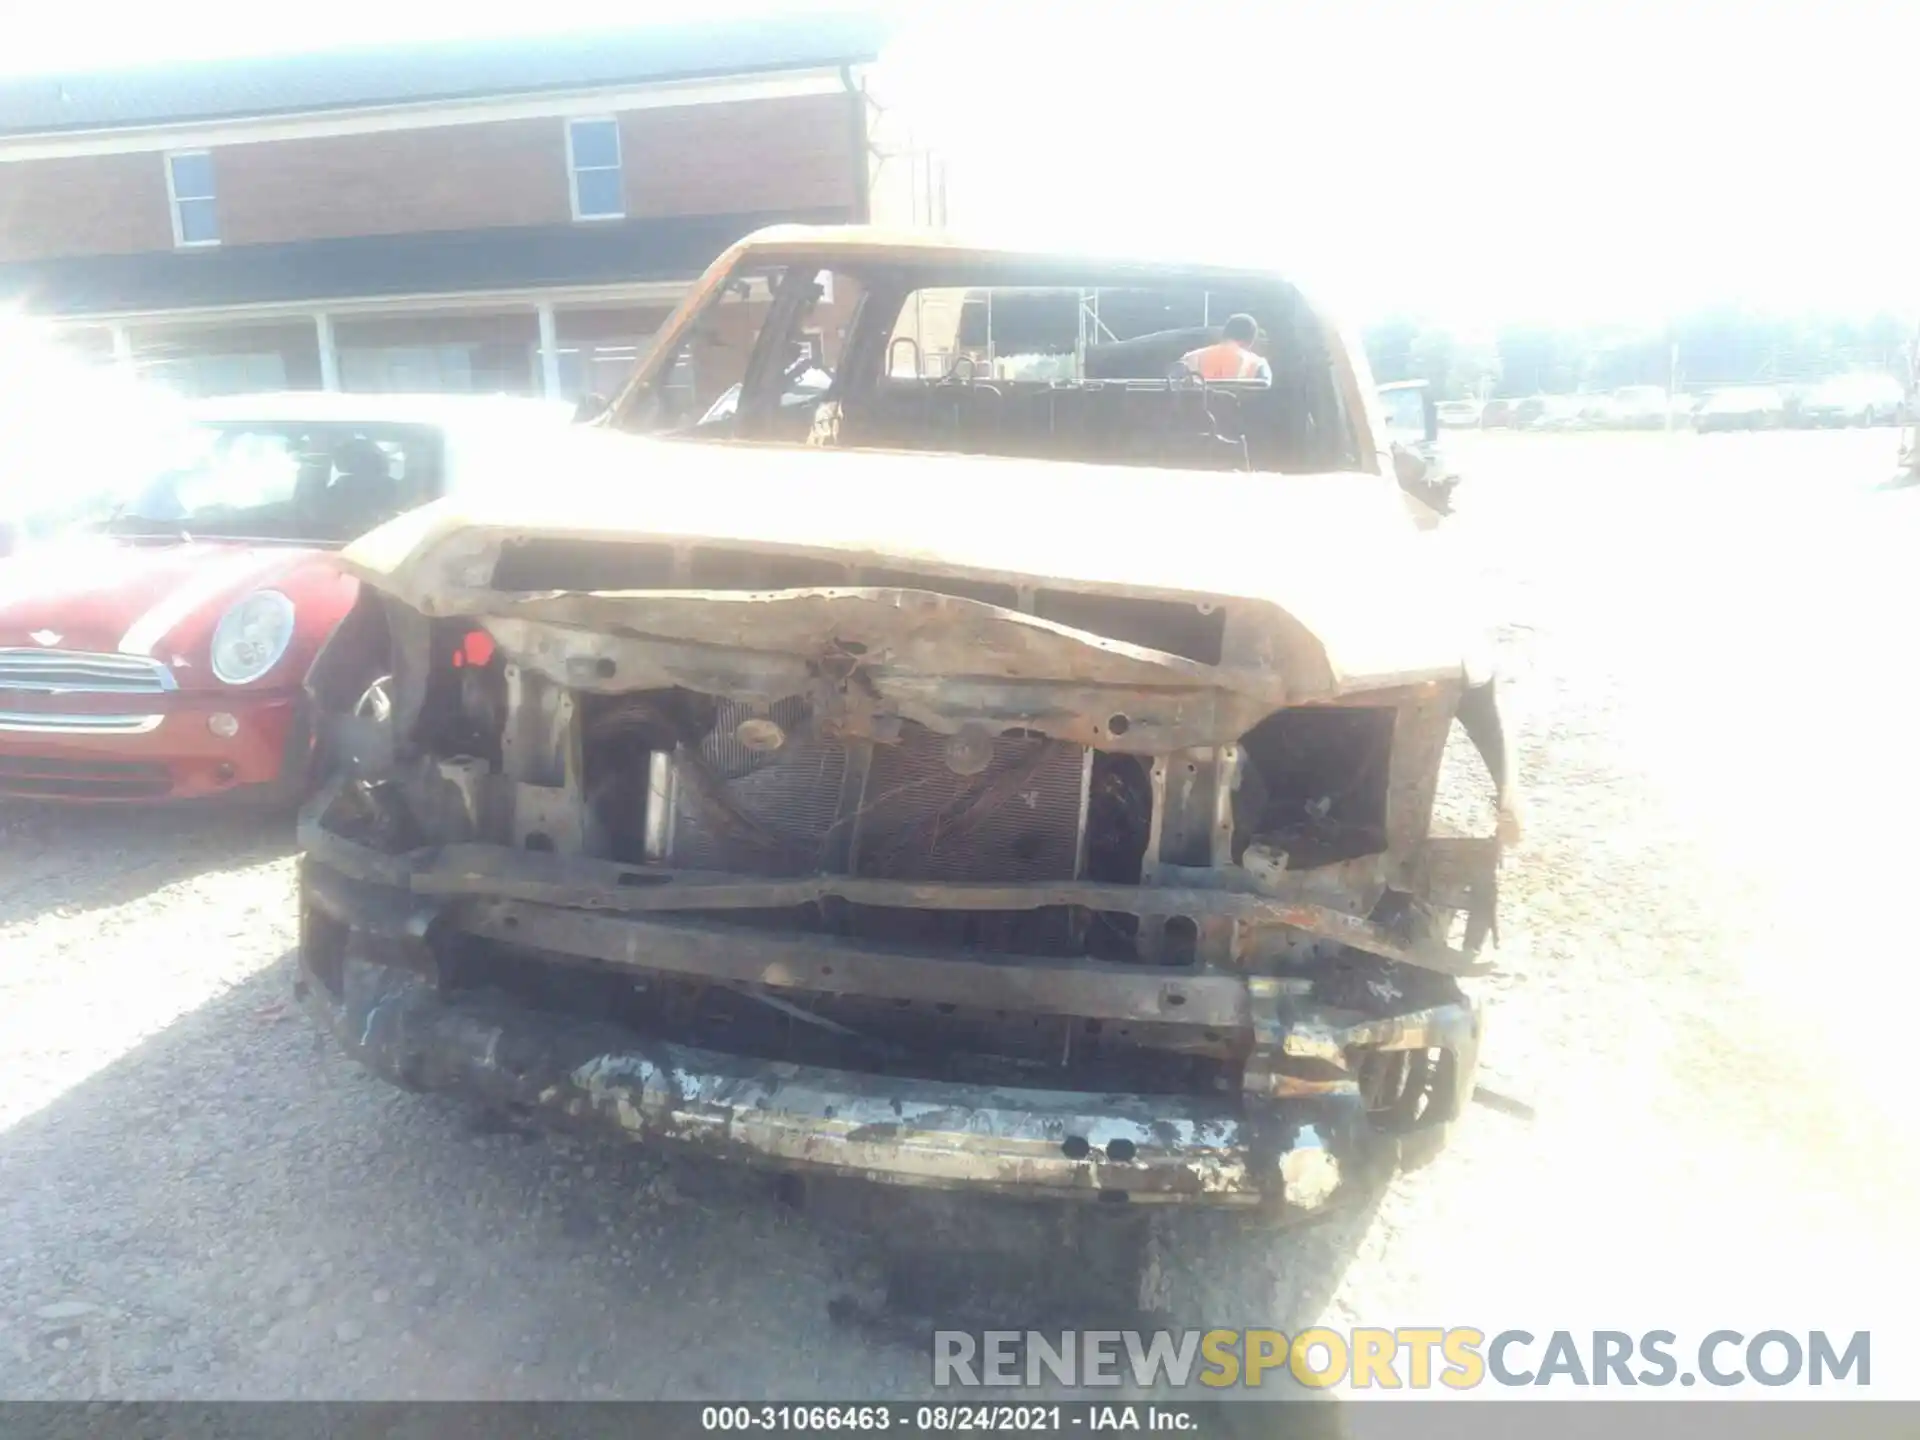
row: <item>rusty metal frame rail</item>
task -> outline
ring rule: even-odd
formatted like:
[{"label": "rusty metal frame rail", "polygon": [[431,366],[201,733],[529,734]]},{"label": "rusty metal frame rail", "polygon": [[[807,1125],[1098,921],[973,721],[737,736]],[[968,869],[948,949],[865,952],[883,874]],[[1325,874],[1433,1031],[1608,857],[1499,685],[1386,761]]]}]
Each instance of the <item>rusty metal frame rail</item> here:
[{"label": "rusty metal frame rail", "polygon": [[615,967],[690,976],[730,984],[982,1009],[1034,1011],[1115,1022],[1154,1022],[1233,1032],[1249,1025],[1246,979],[1237,973],[1194,974],[1093,960],[1024,956],[995,959],[975,953],[933,956],[888,950],[835,936],[779,934],[709,923],[630,919],[500,899],[458,908],[441,923],[483,938]]},{"label": "rusty metal frame rail", "polygon": [[409,884],[415,893],[447,898],[513,899],[572,909],[634,914],[678,911],[785,908],[835,897],[855,905],[964,911],[1013,911],[1068,905],[1148,917],[1186,916],[1288,928],[1402,962],[1456,976],[1471,976],[1491,970],[1492,964],[1440,944],[1409,942],[1382,925],[1323,905],[1255,893],[1196,887],[1147,887],[1079,881],[1006,884],[896,881],[825,875],[765,880],[722,873],[637,866],[481,845],[458,845],[424,853],[411,870]]}]

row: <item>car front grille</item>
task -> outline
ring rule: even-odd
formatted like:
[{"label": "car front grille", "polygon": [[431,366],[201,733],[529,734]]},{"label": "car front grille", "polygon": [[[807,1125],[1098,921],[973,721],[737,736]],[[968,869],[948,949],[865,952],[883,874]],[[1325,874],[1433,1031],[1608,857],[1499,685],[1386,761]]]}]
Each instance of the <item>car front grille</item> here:
[{"label": "car front grille", "polygon": [[42,735],[137,735],[150,733],[160,727],[166,717],[161,714],[69,714],[47,712],[0,710],[0,732]]},{"label": "car front grille", "polygon": [[0,650],[0,698],[6,690],[44,695],[79,694],[158,694],[174,690],[173,677],[161,663],[146,657],[62,650],[13,648]]},{"label": "car front grille", "polygon": [[0,793],[26,797],[78,799],[128,799],[160,797],[170,792],[171,780],[167,766],[149,763],[66,760],[0,755]]}]

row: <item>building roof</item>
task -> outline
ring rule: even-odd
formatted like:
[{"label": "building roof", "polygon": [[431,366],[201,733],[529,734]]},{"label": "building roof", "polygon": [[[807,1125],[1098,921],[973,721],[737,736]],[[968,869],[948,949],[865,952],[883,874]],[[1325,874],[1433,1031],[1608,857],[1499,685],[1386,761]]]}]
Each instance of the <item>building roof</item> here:
[{"label": "building roof", "polygon": [[[770,218],[762,213],[392,235],[356,236],[295,242],[57,258],[0,264],[0,303],[15,301],[45,318],[77,319],[89,316],[312,302],[316,307],[338,300],[688,280],[699,276],[716,255]],[[822,220],[844,219],[843,211],[815,216]]]},{"label": "building roof", "polygon": [[0,78],[0,138],[275,116],[559,92],[865,63],[876,59],[889,27],[874,11],[758,16],[720,23],[346,49],[95,72]]}]

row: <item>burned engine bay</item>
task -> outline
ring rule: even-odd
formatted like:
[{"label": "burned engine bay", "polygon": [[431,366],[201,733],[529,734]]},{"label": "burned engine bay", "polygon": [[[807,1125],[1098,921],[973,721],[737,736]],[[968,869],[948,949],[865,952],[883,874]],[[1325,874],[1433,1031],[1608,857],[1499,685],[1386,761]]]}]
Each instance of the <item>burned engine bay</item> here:
[{"label": "burned engine bay", "polygon": [[1499,842],[1428,836],[1441,753],[1457,715],[1506,794],[1511,767],[1493,688],[1453,674],[1299,699],[1313,638],[1259,605],[1020,585],[766,551],[509,537],[491,548],[488,582],[436,604],[437,619],[369,586],[309,680],[328,781],[303,815],[302,987],[345,1046],[399,1084],[478,1090],[550,1117],[714,1149],[754,1163],[934,1186],[1257,1205],[1310,1215],[1350,1181],[1430,1150],[1471,1091],[1480,1020],[1457,981],[1489,969]]}]

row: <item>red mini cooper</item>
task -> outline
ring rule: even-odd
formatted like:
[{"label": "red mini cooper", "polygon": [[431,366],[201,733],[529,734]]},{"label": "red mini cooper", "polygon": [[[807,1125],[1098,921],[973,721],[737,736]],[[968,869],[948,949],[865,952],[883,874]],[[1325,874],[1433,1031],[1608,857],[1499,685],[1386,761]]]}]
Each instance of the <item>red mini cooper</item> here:
[{"label": "red mini cooper", "polygon": [[501,397],[387,396],[293,393],[200,403],[131,486],[97,498],[83,519],[50,538],[26,541],[0,562],[0,795],[82,801],[132,800],[232,795],[291,802],[303,787],[309,743],[302,717],[302,680],[316,650],[354,603],[356,584],[333,566],[328,553],[378,524],[443,492],[459,452],[566,426],[571,406]]}]

